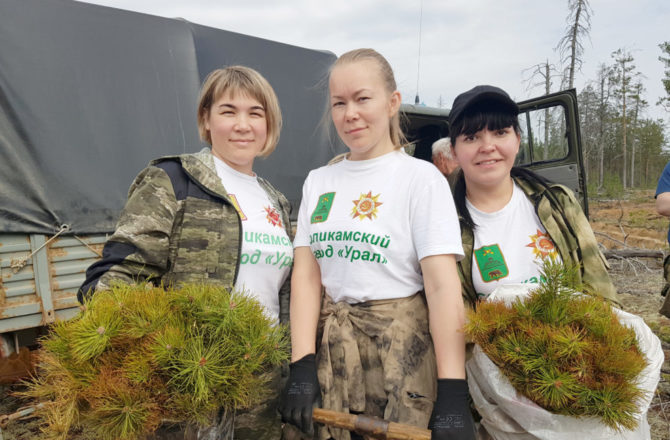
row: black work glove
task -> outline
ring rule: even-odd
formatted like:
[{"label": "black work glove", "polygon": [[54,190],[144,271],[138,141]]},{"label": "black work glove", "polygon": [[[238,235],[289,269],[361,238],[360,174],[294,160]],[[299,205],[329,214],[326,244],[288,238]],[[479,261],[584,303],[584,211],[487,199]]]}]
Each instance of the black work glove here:
[{"label": "black work glove", "polygon": [[299,360],[289,365],[290,372],[288,380],[282,394],[282,403],[280,411],[282,416],[282,421],[293,424],[309,435],[313,435],[312,414],[313,407],[317,406],[321,406],[321,393],[317,375],[315,354],[308,354]]},{"label": "black work glove", "polygon": [[429,429],[431,429],[431,440],[475,440],[474,424],[469,405],[469,393],[467,383],[465,379],[438,379],[437,390],[437,398],[433,410],[429,424]]}]

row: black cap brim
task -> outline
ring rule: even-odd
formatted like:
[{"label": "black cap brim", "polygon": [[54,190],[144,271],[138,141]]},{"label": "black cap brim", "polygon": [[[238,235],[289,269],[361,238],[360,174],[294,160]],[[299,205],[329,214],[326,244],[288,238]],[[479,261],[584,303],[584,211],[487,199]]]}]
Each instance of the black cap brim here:
[{"label": "black cap brim", "polygon": [[449,120],[450,126],[459,119],[468,111],[477,105],[484,102],[494,102],[500,104],[503,109],[508,110],[512,114],[517,115],[519,111],[518,105],[513,101],[505,91],[497,87],[488,85],[480,85],[457,96],[454,101],[449,116]]}]

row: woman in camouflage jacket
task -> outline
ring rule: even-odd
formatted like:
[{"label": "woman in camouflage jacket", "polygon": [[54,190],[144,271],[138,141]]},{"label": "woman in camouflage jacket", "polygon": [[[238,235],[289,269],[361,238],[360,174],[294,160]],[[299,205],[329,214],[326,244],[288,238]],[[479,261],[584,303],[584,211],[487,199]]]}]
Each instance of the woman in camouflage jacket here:
[{"label": "woman in camouflage jacket", "polygon": [[607,263],[600,251],[594,235],[580,206],[571,190],[561,185],[551,183],[531,171],[513,166],[520,144],[520,131],[517,106],[503,90],[492,86],[478,86],[456,97],[449,117],[453,152],[461,167],[454,181],[454,199],[459,215],[465,257],[458,264],[464,298],[471,307],[475,307],[477,300],[487,296],[499,285],[511,283],[538,283],[541,278],[540,270],[542,259],[553,258],[579,267],[581,279],[586,290],[617,302],[616,291],[607,272]]},{"label": "woman in camouflage jacket", "polygon": [[[114,283],[150,282],[167,286],[188,283],[209,283],[229,289],[243,289],[255,295],[273,318],[288,322],[289,281],[293,255],[292,248],[293,233],[289,216],[290,204],[282,194],[252,171],[254,158],[268,156],[276,148],[282,123],[278,100],[271,86],[258,72],[241,65],[213,71],[204,82],[200,94],[198,110],[198,125],[201,138],[212,146],[197,153],[162,157],[151,162],[136,178],[130,188],[127,202],[119,218],[116,230],[104,246],[102,259],[87,269],[87,277],[78,294],[80,302],[93,291],[107,289]],[[235,438],[264,438],[279,436],[281,428],[275,408],[278,400],[272,399],[236,419],[234,428],[245,433]],[[233,438],[233,414],[221,413],[214,426],[194,432],[194,438]]]},{"label": "woman in camouflage jacket", "polygon": [[[544,179],[525,169],[516,167],[511,170],[512,177],[533,204],[540,220],[555,244],[563,261],[580,266],[581,280],[588,289],[614,302],[618,302],[616,290],[607,272],[608,263],[600,251],[594,235],[579,203],[570,189],[562,185],[548,183]],[[459,271],[462,278],[462,286],[464,298],[472,306],[476,304],[477,296],[472,281],[472,258],[474,238],[473,229],[466,224],[461,216],[461,232],[465,257],[459,263]],[[459,179],[463,179],[462,174]]]}]

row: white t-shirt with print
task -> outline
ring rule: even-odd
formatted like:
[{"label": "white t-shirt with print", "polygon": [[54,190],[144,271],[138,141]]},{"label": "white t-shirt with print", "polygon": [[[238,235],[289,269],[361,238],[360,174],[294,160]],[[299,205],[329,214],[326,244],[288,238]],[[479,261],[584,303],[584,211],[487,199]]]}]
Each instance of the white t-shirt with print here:
[{"label": "white t-shirt with print", "polygon": [[535,212],[533,205],[515,182],[511,199],[506,206],[497,212],[487,213],[477,210],[466,198],[466,206],[475,224],[472,269],[472,277],[475,290],[480,298],[486,297],[499,285],[515,283],[539,283],[541,262],[544,257],[551,257],[560,260],[557,250]]},{"label": "white t-shirt with print", "polygon": [[280,213],[272,204],[267,194],[258,182],[257,177],[238,172],[219,159],[214,157],[217,172],[231,200],[235,204],[242,221],[243,238],[240,259],[240,266],[235,288],[249,293],[258,299],[265,308],[269,317],[278,319],[279,309],[278,292],[287,277],[292,264],[293,254],[292,244],[285,230]]},{"label": "white t-shirt with print", "polygon": [[376,158],[362,161],[343,161],[311,171],[305,181],[294,247],[309,246],[315,256],[320,267],[322,284],[335,302],[344,301],[351,303],[373,300],[409,297],[424,287],[419,262],[424,257],[443,254],[454,254],[460,259],[463,253],[457,216],[447,181],[432,163],[411,157],[400,149]]}]

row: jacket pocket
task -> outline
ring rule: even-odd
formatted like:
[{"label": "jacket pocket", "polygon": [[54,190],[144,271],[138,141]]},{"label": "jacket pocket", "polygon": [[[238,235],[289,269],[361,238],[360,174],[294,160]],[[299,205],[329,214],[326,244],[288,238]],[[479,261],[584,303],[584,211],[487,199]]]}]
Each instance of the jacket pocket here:
[{"label": "jacket pocket", "polygon": [[210,201],[189,198],[185,200],[181,214],[181,222],[174,229],[174,233],[178,236],[173,244],[174,248],[171,252],[174,256],[172,272],[181,275],[176,278],[186,278],[194,280],[207,278],[207,274],[216,273],[218,265],[218,245],[221,240],[221,233],[222,223],[220,215],[220,206],[213,205]]}]

